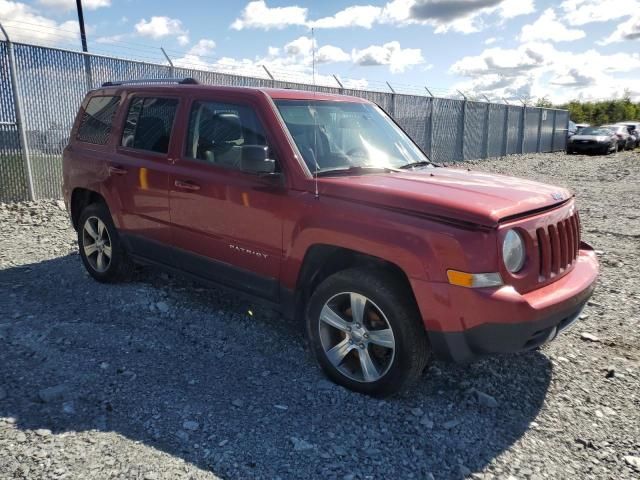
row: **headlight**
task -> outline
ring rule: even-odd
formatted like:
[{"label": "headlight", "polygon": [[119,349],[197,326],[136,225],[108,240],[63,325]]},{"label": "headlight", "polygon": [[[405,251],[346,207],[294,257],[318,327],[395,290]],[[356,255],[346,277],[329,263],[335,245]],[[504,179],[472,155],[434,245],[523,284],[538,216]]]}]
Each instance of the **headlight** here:
[{"label": "headlight", "polygon": [[509,230],[504,239],[502,250],[503,261],[507,270],[511,273],[516,273],[520,271],[524,264],[526,255],[525,254],[525,247],[524,242],[520,234],[514,230]]}]

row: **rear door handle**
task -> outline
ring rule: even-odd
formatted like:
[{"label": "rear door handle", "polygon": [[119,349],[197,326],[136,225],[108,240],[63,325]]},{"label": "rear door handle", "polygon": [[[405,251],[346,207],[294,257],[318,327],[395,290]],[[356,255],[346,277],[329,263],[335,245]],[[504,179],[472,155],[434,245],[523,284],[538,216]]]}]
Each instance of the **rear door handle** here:
[{"label": "rear door handle", "polygon": [[124,175],[128,173],[129,172],[125,169],[121,167],[115,166],[109,166],[108,169],[110,175]]},{"label": "rear door handle", "polygon": [[175,179],[174,185],[178,188],[194,191],[200,190],[200,186],[190,181],[176,180]]}]

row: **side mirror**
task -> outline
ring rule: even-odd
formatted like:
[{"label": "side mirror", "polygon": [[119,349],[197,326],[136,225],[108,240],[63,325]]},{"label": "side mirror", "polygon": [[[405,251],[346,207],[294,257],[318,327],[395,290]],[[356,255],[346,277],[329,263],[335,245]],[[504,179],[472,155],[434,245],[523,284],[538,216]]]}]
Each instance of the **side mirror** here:
[{"label": "side mirror", "polygon": [[261,175],[269,175],[275,173],[275,160],[268,157],[268,147],[256,145],[246,145],[242,147],[242,153],[241,157],[240,170],[246,173]]}]

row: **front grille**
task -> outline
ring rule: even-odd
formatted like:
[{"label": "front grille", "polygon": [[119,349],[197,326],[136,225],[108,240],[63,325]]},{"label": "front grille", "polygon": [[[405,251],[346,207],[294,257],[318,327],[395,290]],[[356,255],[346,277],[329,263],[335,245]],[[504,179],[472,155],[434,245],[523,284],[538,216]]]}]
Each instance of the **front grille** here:
[{"label": "front grille", "polygon": [[539,269],[539,273],[540,281],[545,281],[561,273],[571,266],[578,256],[580,241],[580,222],[578,212],[554,225],[538,228],[536,232],[537,236],[540,262]]}]

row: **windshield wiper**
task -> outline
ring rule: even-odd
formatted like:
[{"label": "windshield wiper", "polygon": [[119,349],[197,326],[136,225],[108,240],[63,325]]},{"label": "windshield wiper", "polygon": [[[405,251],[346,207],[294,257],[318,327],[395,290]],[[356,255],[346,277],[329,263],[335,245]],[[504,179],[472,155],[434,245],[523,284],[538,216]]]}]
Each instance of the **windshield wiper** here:
[{"label": "windshield wiper", "polygon": [[431,166],[436,167],[437,165],[430,161],[417,161],[419,162],[415,162],[403,165],[398,168],[403,169],[408,169],[416,167],[427,166]]},{"label": "windshield wiper", "polygon": [[317,173],[318,176],[323,176],[335,174],[367,173],[380,172],[398,172],[401,170],[391,167],[363,166],[353,166],[349,167],[343,167],[333,168],[318,170]]}]

